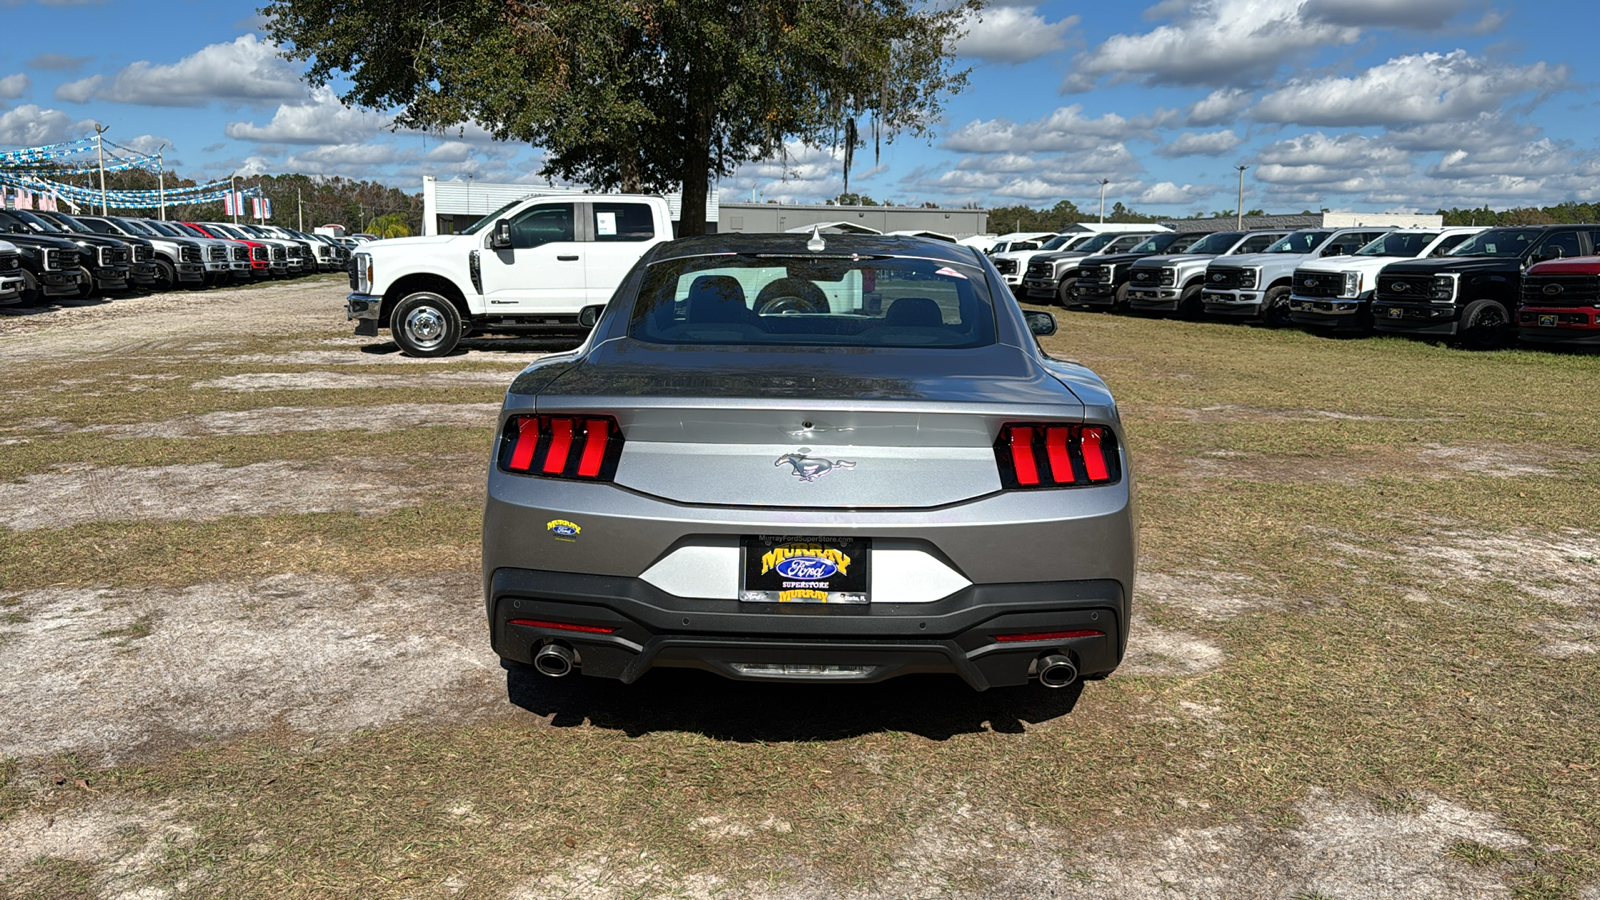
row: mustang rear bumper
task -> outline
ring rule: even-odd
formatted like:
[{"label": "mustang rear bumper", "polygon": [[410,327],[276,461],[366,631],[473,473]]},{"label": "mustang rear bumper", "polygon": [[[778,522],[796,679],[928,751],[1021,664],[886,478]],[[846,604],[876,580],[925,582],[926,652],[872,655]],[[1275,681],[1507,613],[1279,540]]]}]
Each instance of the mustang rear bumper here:
[{"label": "mustang rear bumper", "polygon": [[[1041,655],[1069,654],[1083,677],[1102,677],[1118,667],[1126,640],[1126,623],[1118,612],[1127,608],[1120,583],[1110,580],[972,585],[936,602],[863,605],[758,604],[676,597],[635,578],[500,568],[489,577],[489,623],[493,648],[503,659],[529,665],[540,648],[553,641],[573,649],[581,673],[632,682],[654,667],[698,668],[740,680],[877,682],[897,675],[932,672],[957,674],[976,690],[1028,683]],[[994,636],[1050,632],[1099,632],[1095,635],[1060,639],[999,642]],[[555,628],[518,622],[552,623],[612,630],[606,633]]]}]

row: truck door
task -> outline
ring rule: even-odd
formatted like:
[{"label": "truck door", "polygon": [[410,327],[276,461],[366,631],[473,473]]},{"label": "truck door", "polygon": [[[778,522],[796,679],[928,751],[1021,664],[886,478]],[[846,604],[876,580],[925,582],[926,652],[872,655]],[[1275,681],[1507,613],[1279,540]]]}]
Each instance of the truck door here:
[{"label": "truck door", "polygon": [[652,206],[648,203],[620,201],[583,203],[587,210],[589,242],[586,246],[585,264],[588,304],[606,304],[627,273],[642,254],[647,244],[657,238]]},{"label": "truck door", "polygon": [[[573,314],[586,304],[585,246],[576,237],[576,203],[544,203],[527,207],[511,216],[512,248],[498,250],[486,248],[479,250],[482,282],[487,314],[518,313]],[[485,234],[494,231],[492,224]]]}]

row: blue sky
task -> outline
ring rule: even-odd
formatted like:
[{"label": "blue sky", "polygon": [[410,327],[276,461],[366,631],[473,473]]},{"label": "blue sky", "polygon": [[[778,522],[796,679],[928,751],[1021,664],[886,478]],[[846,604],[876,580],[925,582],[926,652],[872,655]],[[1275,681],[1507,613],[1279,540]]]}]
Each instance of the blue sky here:
[{"label": "blue sky", "polygon": [[[952,99],[934,140],[898,139],[874,166],[870,149],[858,155],[851,189],[904,202],[1052,205],[1063,198],[1093,210],[1104,177],[1108,198],[1143,211],[1177,215],[1234,208],[1238,164],[1247,164],[1245,205],[1282,213],[1303,209],[1431,211],[1441,206],[1532,205],[1600,198],[1600,118],[1596,117],[1595,6],[1578,2],[1502,3],[1462,0],[1151,0],[1145,1],[993,5],[962,42],[963,64],[973,66],[969,91]],[[537,149],[493,143],[478,129],[446,137],[390,132],[387,115],[343,109],[330,91],[313,92],[263,38],[255,3],[230,0],[0,0],[0,150],[92,135],[92,121],[110,125],[106,138],[147,151],[167,142],[166,158],[186,176],[208,179],[240,174],[292,172],[372,178],[418,191],[421,175],[541,183]],[[750,164],[720,184],[724,198],[818,202],[843,188],[837,154],[796,145],[786,160]]]}]

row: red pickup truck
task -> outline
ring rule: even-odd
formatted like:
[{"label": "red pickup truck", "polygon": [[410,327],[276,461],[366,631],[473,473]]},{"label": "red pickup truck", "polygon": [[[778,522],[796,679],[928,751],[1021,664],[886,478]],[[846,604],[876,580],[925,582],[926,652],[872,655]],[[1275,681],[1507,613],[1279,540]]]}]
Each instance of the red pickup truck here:
[{"label": "red pickup truck", "polygon": [[1600,345],[1600,256],[1583,256],[1539,262],[1527,269],[1522,280],[1520,304],[1516,316],[1519,339],[1527,342]]}]

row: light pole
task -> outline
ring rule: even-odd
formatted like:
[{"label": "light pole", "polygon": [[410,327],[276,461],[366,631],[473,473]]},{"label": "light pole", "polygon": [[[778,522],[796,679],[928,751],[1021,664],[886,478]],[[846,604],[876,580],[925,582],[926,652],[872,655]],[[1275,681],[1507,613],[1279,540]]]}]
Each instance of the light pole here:
[{"label": "light pole", "polygon": [[1106,187],[1109,182],[1109,179],[1104,178],[1099,182],[1100,186],[1099,221],[1103,224],[1105,220],[1105,195]]},{"label": "light pole", "polygon": [[1237,165],[1236,168],[1239,174],[1238,179],[1238,196],[1236,208],[1236,230],[1243,230],[1242,225],[1243,211],[1242,207],[1243,185],[1243,176],[1248,166],[1244,165]]},{"label": "light pole", "polygon": [[94,126],[96,133],[97,161],[99,173],[99,180],[101,215],[107,215],[106,190],[105,186],[103,158],[103,141],[102,136],[105,130],[109,130],[109,126],[103,126],[97,123]]},{"label": "light pole", "polygon": [[166,215],[164,195],[164,164],[162,152],[167,144],[163,143],[158,149],[156,154],[158,162],[158,201],[160,208],[160,219],[166,221]]}]

